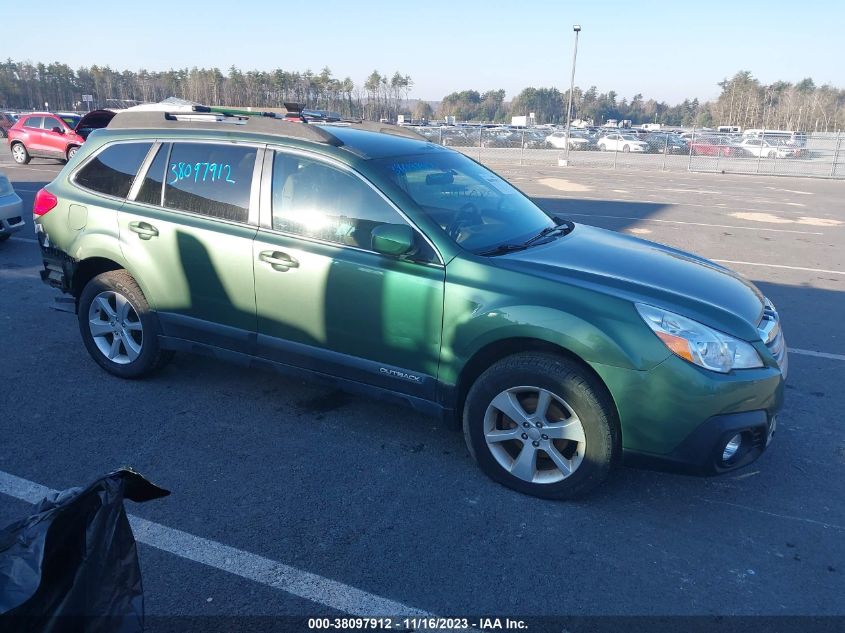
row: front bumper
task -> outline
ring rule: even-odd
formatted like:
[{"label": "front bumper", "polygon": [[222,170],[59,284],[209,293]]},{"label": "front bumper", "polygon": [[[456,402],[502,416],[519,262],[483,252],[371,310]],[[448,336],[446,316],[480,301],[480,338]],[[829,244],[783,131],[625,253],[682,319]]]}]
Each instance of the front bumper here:
[{"label": "front bumper", "polygon": [[[700,425],[678,446],[668,454],[654,454],[638,451],[624,450],[624,460],[626,465],[667,470],[688,474],[707,475],[714,475],[740,468],[749,464],[762,455],[774,436],[777,426],[777,415],[764,410],[751,411],[713,416]],[[741,436],[741,442],[736,454],[727,460],[723,460],[723,451],[730,440],[737,435]]]},{"label": "front bumper", "polygon": [[[608,387],[616,405],[621,425],[623,449],[626,463],[660,468],[693,474],[712,475],[742,467],[752,462],[764,452],[783,402],[784,386],[783,370],[770,359],[767,367],[735,371],[725,374],[712,373],[672,355],[650,371],[636,371],[602,365],[592,365]],[[737,432],[743,435],[741,449],[733,459],[722,463],[721,456],[726,444]]]},{"label": "front bumper", "polygon": [[14,233],[23,229],[25,225],[22,215],[22,200],[17,194],[11,193],[0,198],[0,235],[6,235]]}]

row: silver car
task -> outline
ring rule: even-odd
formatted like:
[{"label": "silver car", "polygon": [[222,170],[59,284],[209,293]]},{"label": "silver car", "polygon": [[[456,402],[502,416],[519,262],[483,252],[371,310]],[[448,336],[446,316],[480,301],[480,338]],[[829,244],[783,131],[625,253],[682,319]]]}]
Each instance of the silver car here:
[{"label": "silver car", "polygon": [[0,242],[7,240],[12,234],[24,228],[24,223],[22,215],[22,200],[15,192],[9,180],[4,174],[0,173]]}]

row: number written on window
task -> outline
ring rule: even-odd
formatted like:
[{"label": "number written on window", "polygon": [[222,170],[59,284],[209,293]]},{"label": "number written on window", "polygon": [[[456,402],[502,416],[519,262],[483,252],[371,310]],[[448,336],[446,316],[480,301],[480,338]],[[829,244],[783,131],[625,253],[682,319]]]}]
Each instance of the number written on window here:
[{"label": "number written on window", "polygon": [[171,179],[168,183],[172,185],[184,180],[191,180],[195,183],[206,182],[213,182],[221,181],[232,184],[236,184],[236,180],[232,179],[232,168],[230,164],[226,163],[219,163],[199,162],[195,163],[175,162],[170,164],[170,175]]}]

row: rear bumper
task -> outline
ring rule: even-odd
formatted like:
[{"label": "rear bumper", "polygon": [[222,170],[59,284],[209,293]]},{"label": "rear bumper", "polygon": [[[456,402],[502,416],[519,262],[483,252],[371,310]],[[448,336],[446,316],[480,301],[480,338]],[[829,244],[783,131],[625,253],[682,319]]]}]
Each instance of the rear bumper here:
[{"label": "rear bumper", "polygon": [[12,193],[0,198],[0,235],[4,235],[13,233],[22,230],[25,225],[22,215],[22,200],[17,194]]},{"label": "rear bumper", "polygon": [[45,247],[42,243],[41,248],[43,263],[43,268],[40,272],[40,276],[43,282],[66,293],[71,293],[72,289],[73,277],[76,270],[77,261],[72,258],[64,252],[52,247]]}]

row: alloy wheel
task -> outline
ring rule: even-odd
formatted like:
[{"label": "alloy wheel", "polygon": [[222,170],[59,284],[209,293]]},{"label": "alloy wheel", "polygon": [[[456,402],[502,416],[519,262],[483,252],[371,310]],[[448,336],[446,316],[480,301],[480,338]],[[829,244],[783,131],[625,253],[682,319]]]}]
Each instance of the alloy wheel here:
[{"label": "alloy wheel", "polygon": [[26,152],[23,146],[19,144],[15,144],[12,149],[13,160],[18,163],[23,163],[26,158]]},{"label": "alloy wheel", "polygon": [[582,463],[586,447],[586,440],[583,424],[571,406],[555,394],[545,389],[532,386],[519,386],[502,391],[491,402],[487,408],[484,420],[484,436],[489,450],[500,466],[512,475],[527,482],[546,484],[556,483],[571,476]]},{"label": "alloy wheel", "polygon": [[88,313],[89,331],[98,350],[109,360],[117,364],[125,365],[135,361],[140,355],[143,348],[144,329],[136,310],[125,296],[117,292],[109,290],[99,293],[91,303]]}]

